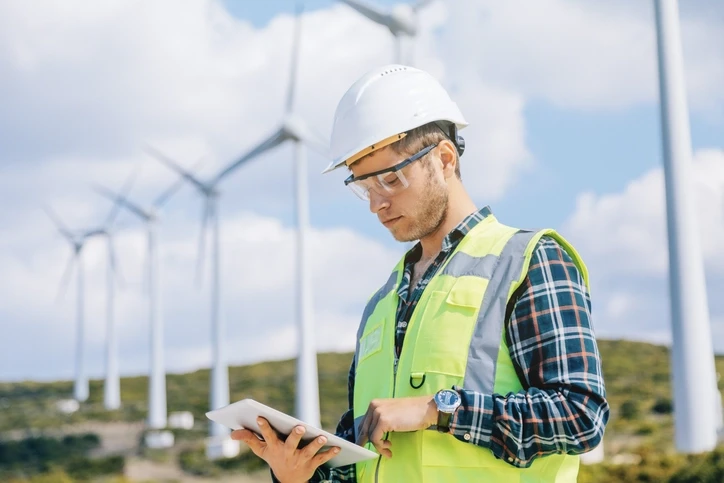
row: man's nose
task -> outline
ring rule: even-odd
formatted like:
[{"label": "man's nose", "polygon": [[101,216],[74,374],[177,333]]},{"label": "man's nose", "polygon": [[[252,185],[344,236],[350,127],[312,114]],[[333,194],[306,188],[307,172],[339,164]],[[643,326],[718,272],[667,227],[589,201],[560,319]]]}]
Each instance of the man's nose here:
[{"label": "man's nose", "polygon": [[389,207],[389,201],[386,197],[379,194],[374,190],[370,188],[369,195],[370,211],[375,214],[376,214],[381,210]]}]

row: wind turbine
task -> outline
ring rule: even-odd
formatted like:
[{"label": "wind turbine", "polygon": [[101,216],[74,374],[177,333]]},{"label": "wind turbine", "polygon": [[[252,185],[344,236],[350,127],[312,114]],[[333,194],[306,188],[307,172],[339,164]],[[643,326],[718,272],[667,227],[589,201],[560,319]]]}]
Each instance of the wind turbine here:
[{"label": "wind turbine", "polygon": [[[166,377],[164,363],[164,332],[161,305],[157,235],[158,217],[157,211],[167,202],[170,197],[180,186],[180,182],[175,184],[155,200],[150,208],[145,209],[130,201],[128,197],[99,186],[95,188],[98,193],[113,202],[115,206],[125,209],[143,221],[145,225],[147,234],[147,265],[146,282],[150,335],[149,405],[147,427],[153,430],[159,430],[167,427]],[[173,433],[167,432],[152,432],[147,435],[147,445],[153,447],[165,447],[173,445]]]},{"label": "wind turbine", "polygon": [[297,257],[298,350],[295,411],[298,418],[313,426],[320,427],[317,360],[314,339],[314,330],[310,273],[308,265],[307,244],[307,234],[309,222],[308,205],[307,167],[305,144],[327,156],[327,148],[306,122],[293,112],[294,93],[296,80],[301,31],[301,7],[298,6],[296,14],[294,40],[285,112],[280,127],[263,141],[221,172],[219,176],[224,176],[255,158],[287,141],[293,141],[295,158],[293,162],[295,183],[297,235]]},{"label": "wind turbine", "polygon": [[[106,410],[115,410],[121,407],[120,390],[120,379],[118,365],[118,344],[116,335],[115,312],[115,278],[120,276],[118,271],[112,226],[119,211],[119,205],[114,205],[106,219],[104,224],[99,228],[86,232],[85,239],[100,237],[105,238],[107,251],[106,290],[106,373],[104,385],[104,406]],[[125,196],[132,186],[135,176],[135,172],[126,182],[122,191]]]},{"label": "wind turbine", "polygon": [[[159,151],[151,146],[146,147],[147,152],[169,168],[179,174],[181,178],[195,187],[204,198],[197,264],[197,281],[200,281],[203,268],[207,227],[211,225],[212,235],[211,253],[212,265],[210,308],[211,341],[212,349],[212,362],[210,382],[210,409],[218,409],[229,404],[228,362],[226,355],[224,340],[226,333],[225,322],[220,314],[220,272],[218,203],[220,194],[216,187],[223,173],[209,181],[203,181]],[[209,422],[209,432],[210,440],[207,446],[207,456],[212,459],[221,456],[230,457],[238,453],[238,441],[233,441],[228,436],[231,430],[215,422]]]},{"label": "wind turbine", "polygon": [[716,384],[715,368],[702,253],[699,241],[691,188],[691,146],[677,0],[654,0],[657,36],[663,149],[668,226],[672,336],[672,363],[675,421],[675,437],[677,449],[688,454],[712,450],[717,442],[717,418],[721,421],[721,401]]},{"label": "wind turbine", "polygon": [[[211,318],[213,354],[210,402],[210,410],[222,407],[229,404],[227,362],[223,345],[225,326],[219,315],[220,304],[218,199],[220,195],[216,185],[243,164],[288,140],[294,141],[296,145],[297,213],[300,234],[297,245],[300,253],[304,253],[305,230],[308,223],[307,205],[306,162],[303,142],[311,145],[326,154],[326,147],[307,126],[305,122],[292,113],[295,74],[298,53],[295,49],[292,58],[292,69],[285,114],[281,126],[268,138],[246,154],[229,165],[208,181],[202,181],[156,149],[149,147],[147,151],[195,187],[205,199],[199,248],[199,268],[203,262],[205,232],[208,225],[212,227],[212,263]],[[311,306],[310,284],[304,280],[308,277],[306,257],[300,256],[298,260],[299,268],[299,289],[301,333],[297,388],[297,415],[307,423],[318,425],[319,415],[316,362],[316,352],[313,348],[311,318],[308,314]],[[229,430],[220,425],[210,422],[211,438],[228,435]],[[295,46],[299,45],[300,26],[298,9],[295,33]],[[307,405],[300,401],[311,401]]]},{"label": "wind turbine", "polygon": [[395,38],[395,63],[414,63],[411,55],[409,59],[403,59],[402,46],[402,36],[408,36],[414,39],[418,32],[418,11],[433,0],[419,0],[412,5],[405,4],[399,5],[391,9],[384,9],[380,7],[363,0],[339,0],[374,22],[387,27]]},{"label": "wind turbine", "polygon": [[79,402],[87,401],[89,394],[88,378],[84,366],[84,348],[85,344],[84,333],[84,270],[82,256],[82,252],[86,239],[85,234],[78,235],[73,233],[62,223],[58,217],[50,208],[46,206],[45,211],[63,237],[69,242],[73,250],[63,274],[59,288],[58,298],[61,298],[70,280],[74,267],[76,267],[76,340],[75,347],[76,351],[75,362],[74,399]]}]

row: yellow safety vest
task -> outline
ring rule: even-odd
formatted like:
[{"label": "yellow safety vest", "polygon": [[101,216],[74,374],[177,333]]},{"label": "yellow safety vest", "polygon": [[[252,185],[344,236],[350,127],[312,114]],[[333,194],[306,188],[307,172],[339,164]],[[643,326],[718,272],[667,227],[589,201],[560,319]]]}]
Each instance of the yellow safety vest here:
[{"label": "yellow safety vest", "polygon": [[[355,361],[354,412],[356,433],[372,399],[429,395],[454,385],[488,394],[518,393],[523,388],[518,378],[505,341],[505,313],[510,298],[526,277],[533,251],[541,236],[547,235],[555,238],[573,259],[588,286],[587,269],[575,249],[554,230],[526,231],[504,226],[490,214],[469,232],[426,287],[408,325],[405,340],[395,374],[394,349],[398,300],[397,288],[403,276],[404,258],[399,262],[388,281],[368,302],[358,331]],[[420,482],[498,482],[511,483],[576,482],[580,457],[574,455],[558,454],[537,458],[529,468],[518,468],[494,456],[490,450],[432,429],[412,432],[390,432],[387,437],[392,443],[393,457],[373,459],[356,464],[357,481],[375,483]],[[513,463],[518,455],[506,456]]]}]

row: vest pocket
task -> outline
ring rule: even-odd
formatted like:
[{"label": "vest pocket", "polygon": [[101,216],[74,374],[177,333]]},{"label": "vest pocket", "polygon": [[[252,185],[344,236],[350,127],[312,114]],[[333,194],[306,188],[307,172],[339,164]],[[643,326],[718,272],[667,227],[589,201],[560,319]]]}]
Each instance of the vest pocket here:
[{"label": "vest pocket", "polygon": [[[477,282],[470,283],[466,280],[459,280],[450,291],[434,291],[428,300],[422,316],[417,322],[419,326],[411,369],[411,373],[422,374],[436,373],[461,378],[465,375],[468,351],[484,290],[477,287]],[[433,382],[428,374],[426,382]]]},{"label": "vest pocket", "polygon": [[361,337],[359,352],[358,363],[360,363],[372,355],[378,352],[382,349],[383,341],[383,331],[384,323],[381,323],[365,332],[367,333]]}]

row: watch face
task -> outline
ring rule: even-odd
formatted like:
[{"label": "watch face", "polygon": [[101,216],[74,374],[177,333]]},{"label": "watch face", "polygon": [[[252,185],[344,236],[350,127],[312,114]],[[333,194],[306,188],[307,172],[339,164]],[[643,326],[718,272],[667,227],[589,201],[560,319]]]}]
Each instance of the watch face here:
[{"label": "watch face", "polygon": [[446,389],[447,390],[442,390],[437,393],[434,398],[439,410],[445,412],[452,412],[459,406],[461,402],[461,398],[457,392],[452,390]]}]

